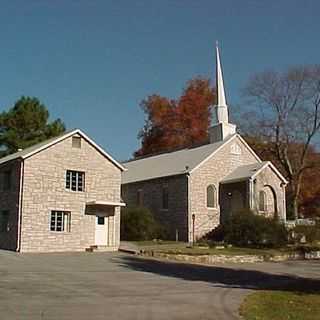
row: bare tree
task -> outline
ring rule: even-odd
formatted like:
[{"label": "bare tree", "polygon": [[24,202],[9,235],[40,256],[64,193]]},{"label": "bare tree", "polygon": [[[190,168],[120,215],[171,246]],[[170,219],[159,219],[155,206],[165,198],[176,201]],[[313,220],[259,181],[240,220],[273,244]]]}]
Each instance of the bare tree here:
[{"label": "bare tree", "polygon": [[318,164],[311,161],[309,155],[313,144],[318,140],[320,128],[320,65],[291,68],[284,72],[278,72],[272,71],[260,73],[253,76],[249,81],[244,91],[246,97],[249,98],[249,105],[254,107],[254,116],[247,126],[248,131],[271,143],[275,157],[281,165],[291,185],[293,200],[292,200],[294,219],[298,218],[298,204],[303,174],[307,169],[313,167]]}]

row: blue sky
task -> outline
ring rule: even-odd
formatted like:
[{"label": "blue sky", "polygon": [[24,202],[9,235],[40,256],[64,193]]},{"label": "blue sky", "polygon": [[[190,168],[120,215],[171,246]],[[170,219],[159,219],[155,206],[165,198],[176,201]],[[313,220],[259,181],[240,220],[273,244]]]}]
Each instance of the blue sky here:
[{"label": "blue sky", "polygon": [[241,104],[241,90],[251,74],[271,68],[281,70],[291,65],[320,63],[319,20],[320,2],[316,0],[241,1],[189,0],[172,1],[164,0],[127,1],[65,0],[27,0],[1,0],[0,23],[0,111],[7,109],[22,95],[36,96],[48,107],[52,118],[61,117],[69,129],[77,127],[82,129],[110,153],[119,160],[127,159],[138,146],[137,133],[143,125],[144,117],[138,103],[149,94],[156,93],[174,98],[179,95],[186,81],[197,75],[214,77],[214,44],[217,39],[220,44],[228,101],[234,104]]}]

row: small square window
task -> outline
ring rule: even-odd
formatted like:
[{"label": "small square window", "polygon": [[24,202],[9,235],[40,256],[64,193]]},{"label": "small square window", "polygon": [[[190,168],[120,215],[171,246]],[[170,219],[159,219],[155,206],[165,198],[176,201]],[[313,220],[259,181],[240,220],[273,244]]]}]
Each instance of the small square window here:
[{"label": "small square window", "polygon": [[97,217],[97,224],[100,225],[104,225],[105,223],[105,217]]},{"label": "small square window", "polygon": [[73,136],[72,139],[72,147],[75,148],[79,148],[80,150],[81,146],[81,137],[77,136]]}]

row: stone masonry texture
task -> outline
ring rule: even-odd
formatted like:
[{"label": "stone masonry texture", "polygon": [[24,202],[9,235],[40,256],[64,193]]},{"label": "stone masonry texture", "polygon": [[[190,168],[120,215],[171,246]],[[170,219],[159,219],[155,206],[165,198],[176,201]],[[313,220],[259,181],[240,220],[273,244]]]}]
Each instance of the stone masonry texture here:
[{"label": "stone masonry texture", "polygon": [[[176,231],[177,229],[179,240],[187,241],[188,231],[188,179],[186,175],[176,175],[178,176],[167,177],[149,180],[128,184],[122,185],[122,194],[124,202],[126,203],[128,207],[135,207],[138,205],[137,200],[137,194],[139,189],[142,192],[143,206],[149,208],[157,220],[165,226],[169,233],[169,238],[175,239]],[[162,190],[164,186],[168,186],[168,209],[162,209]]]},{"label": "stone masonry texture", "polygon": [[[191,174],[190,204],[189,215],[195,214],[195,238],[199,238],[220,224],[220,204],[219,193],[220,183],[224,178],[238,167],[244,165],[255,163],[258,161],[238,137],[236,138],[225,144],[217,153],[202,164],[195,170]],[[207,208],[206,199],[206,190],[209,185],[214,185],[217,191],[218,201],[217,200],[218,205],[216,209]],[[192,241],[192,219],[189,217],[189,240]],[[231,151],[235,149],[235,144],[241,149],[241,154],[235,154]]]},{"label": "stone masonry texture", "polygon": [[[258,162],[257,158],[252,154],[244,143],[237,137],[227,143],[213,156],[202,163],[188,175],[184,174],[171,177],[166,177],[127,184],[122,186],[122,193],[124,201],[130,206],[137,206],[137,193],[139,189],[143,194],[143,206],[147,207],[154,213],[157,218],[169,228],[171,237],[173,239],[176,228],[179,232],[179,240],[189,241],[193,241],[193,221],[192,217],[194,214],[194,238],[198,239],[220,224],[221,220],[220,214],[223,207],[224,215],[230,214],[231,210],[236,210],[233,207],[241,202],[241,206],[245,208],[249,208],[249,181],[243,181],[225,185],[219,183],[238,167]],[[272,196],[271,188],[275,191],[278,215],[285,220],[285,196],[284,189],[281,185],[281,179],[269,168],[267,168],[256,177],[253,197],[255,206],[258,206],[258,199],[259,191],[266,188],[267,202],[267,211],[263,214],[272,215]],[[214,185],[216,190],[217,202],[217,208],[207,208],[207,186]],[[169,210],[161,210],[162,200],[162,189],[163,185],[167,185],[169,189]],[[228,192],[234,195],[233,199],[228,198]],[[235,199],[235,194],[238,194],[237,201]]]},{"label": "stone masonry texture", "polygon": [[[78,251],[83,250],[88,247],[95,244],[95,229],[96,217],[93,212],[87,212],[86,203],[92,201],[113,201],[120,202],[120,184],[121,174],[120,169],[107,159],[89,143],[83,138],[80,149],[72,147],[72,136],[24,160],[23,194],[21,232],[21,252]],[[109,209],[105,213],[109,225],[108,244],[115,250],[119,247],[120,237],[120,208]],[[58,232],[50,231],[50,218],[52,210],[71,211],[71,232]],[[85,192],[66,190],[66,170],[72,170],[85,172]],[[101,208],[92,208],[91,211],[96,209],[98,213],[107,209]]]}]

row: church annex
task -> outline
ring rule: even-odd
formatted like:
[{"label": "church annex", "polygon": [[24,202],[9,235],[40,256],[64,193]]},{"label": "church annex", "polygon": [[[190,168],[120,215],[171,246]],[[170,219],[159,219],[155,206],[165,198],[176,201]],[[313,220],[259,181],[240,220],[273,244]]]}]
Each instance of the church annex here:
[{"label": "church annex", "polygon": [[158,155],[127,162],[123,164],[128,170],[122,173],[122,197],[127,206],[144,206],[150,209],[156,216],[169,230],[172,239],[178,235],[179,240],[192,241],[202,236],[214,228],[227,216],[244,208],[249,208],[260,214],[270,217],[276,217],[284,222],[286,218],[285,194],[286,180],[270,161],[261,161],[240,135],[236,133],[236,126],[228,121],[228,107],[226,101],[223,78],[218,47],[216,47],[216,67],[217,105],[213,107],[216,118],[209,130],[210,143],[201,146]]}]

